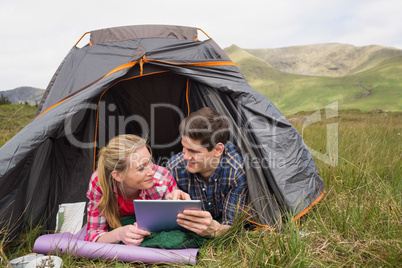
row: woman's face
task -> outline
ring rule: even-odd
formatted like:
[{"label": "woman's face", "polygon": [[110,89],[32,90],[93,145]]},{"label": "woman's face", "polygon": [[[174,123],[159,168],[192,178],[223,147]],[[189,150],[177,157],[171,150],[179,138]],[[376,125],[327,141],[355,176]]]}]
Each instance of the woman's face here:
[{"label": "woman's face", "polygon": [[129,155],[127,160],[129,165],[128,170],[124,178],[121,178],[122,175],[120,173],[119,176],[124,190],[127,195],[133,197],[134,193],[139,193],[140,190],[147,189],[151,188],[154,185],[153,178],[155,171],[154,165],[151,159],[151,156],[146,146],[143,146],[130,155]]}]

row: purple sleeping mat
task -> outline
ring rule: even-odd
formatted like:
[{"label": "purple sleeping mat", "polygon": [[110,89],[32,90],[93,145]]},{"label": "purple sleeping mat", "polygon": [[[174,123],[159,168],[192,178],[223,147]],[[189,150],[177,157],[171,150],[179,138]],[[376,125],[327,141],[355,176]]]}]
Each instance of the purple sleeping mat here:
[{"label": "purple sleeping mat", "polygon": [[84,240],[86,233],[86,227],[85,227],[74,235],[68,232],[64,233],[44,235],[37,238],[34,244],[34,252],[41,254],[55,254],[60,253],[72,255],[76,257],[82,257],[90,259],[113,259],[126,262],[132,262],[136,261],[146,263],[155,263],[159,262],[172,263],[177,263],[196,264],[196,259],[198,248],[180,249],[169,250],[156,248],[152,248],[133,246],[118,244],[113,244],[90,242]]}]

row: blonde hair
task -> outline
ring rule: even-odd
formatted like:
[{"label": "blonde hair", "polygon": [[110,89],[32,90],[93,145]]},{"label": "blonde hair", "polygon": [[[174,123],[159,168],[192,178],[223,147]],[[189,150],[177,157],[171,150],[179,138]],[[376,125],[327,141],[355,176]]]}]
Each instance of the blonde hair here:
[{"label": "blonde hair", "polygon": [[[135,152],[136,150],[145,146],[150,150],[149,146],[147,146],[146,141],[140,137],[135,135],[127,134],[118,136],[109,141],[106,147],[100,149],[98,156],[98,169],[97,167],[99,185],[102,192],[102,196],[97,206],[101,214],[104,214],[110,227],[114,229],[121,226],[120,219],[116,197],[114,191],[114,186],[115,180],[112,176],[112,172],[116,171],[121,174],[123,178],[124,178],[130,166],[128,159],[131,153]],[[121,193],[124,193],[121,183],[116,183]]]}]

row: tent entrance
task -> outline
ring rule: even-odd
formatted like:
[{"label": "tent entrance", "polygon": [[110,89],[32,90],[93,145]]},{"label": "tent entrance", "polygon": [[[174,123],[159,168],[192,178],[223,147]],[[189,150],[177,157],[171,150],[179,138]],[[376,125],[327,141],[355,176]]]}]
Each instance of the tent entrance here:
[{"label": "tent entrance", "polygon": [[98,148],[104,147],[110,139],[118,135],[125,134],[135,134],[147,139],[153,151],[153,156],[156,164],[163,166],[173,154],[181,151],[181,145],[178,127],[181,121],[188,115],[189,111],[193,111],[192,107],[197,107],[201,106],[201,100],[190,99],[191,91],[188,78],[169,72],[159,72],[159,73],[140,76],[122,80],[107,90],[100,99],[98,106],[98,120],[96,144]]}]

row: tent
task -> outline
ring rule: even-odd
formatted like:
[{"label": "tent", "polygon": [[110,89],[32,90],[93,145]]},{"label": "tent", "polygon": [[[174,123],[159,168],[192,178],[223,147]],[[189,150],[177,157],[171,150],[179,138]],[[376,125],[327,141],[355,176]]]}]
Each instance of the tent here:
[{"label": "tent", "polygon": [[77,46],[81,38],[73,47],[62,62],[51,80],[39,105],[37,115],[31,122],[0,149],[0,226],[9,240],[28,225],[41,222],[46,230],[55,230],[56,216],[60,204],[80,202],[85,202],[89,179],[96,165],[97,150],[118,134],[132,133],[148,138],[157,164],[164,165],[171,156],[181,150],[178,126],[181,120],[191,112],[205,106],[216,109],[229,118],[231,127],[231,140],[241,149],[245,163],[250,194],[250,203],[253,208],[253,221],[273,230],[280,228],[281,219],[285,212],[292,213],[296,220],[322,198],[325,192],[325,187],[310,153],[296,129],[289,123],[271,101],[251,88],[236,66],[216,43],[205,33],[205,40],[199,40],[198,35],[203,30],[192,27],[157,25],[141,25],[102,29],[90,32],[90,42],[81,48]]}]

